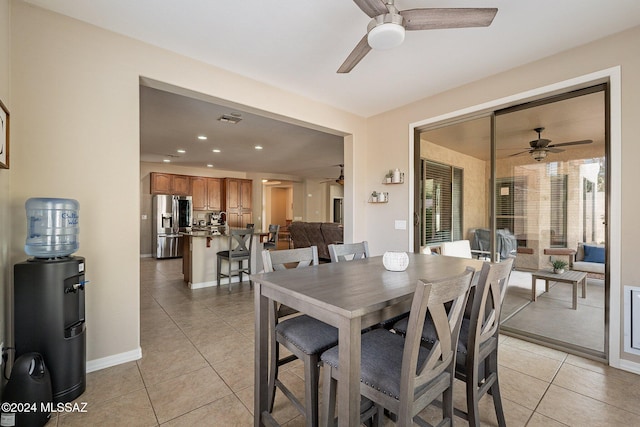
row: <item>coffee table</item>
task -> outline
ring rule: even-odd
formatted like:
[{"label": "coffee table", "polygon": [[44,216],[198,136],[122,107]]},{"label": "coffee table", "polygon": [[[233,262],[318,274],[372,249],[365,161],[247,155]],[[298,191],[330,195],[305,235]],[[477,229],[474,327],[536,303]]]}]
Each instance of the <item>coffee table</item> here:
[{"label": "coffee table", "polygon": [[563,283],[568,283],[573,285],[572,302],[572,309],[577,310],[577,287],[581,282],[582,288],[582,298],[586,298],[586,282],[587,272],[568,270],[561,274],[555,273],[551,270],[539,270],[532,273],[532,301],[537,301],[536,288],[536,283],[538,279],[545,280],[545,291],[549,293],[549,282],[551,281]]}]

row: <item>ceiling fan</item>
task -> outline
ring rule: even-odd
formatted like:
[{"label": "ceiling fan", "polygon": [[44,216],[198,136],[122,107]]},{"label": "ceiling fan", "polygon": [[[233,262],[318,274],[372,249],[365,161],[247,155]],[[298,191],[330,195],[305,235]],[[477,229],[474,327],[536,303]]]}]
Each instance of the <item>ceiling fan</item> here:
[{"label": "ceiling fan", "polygon": [[491,24],[497,12],[497,8],[422,8],[399,11],[394,4],[394,0],[354,0],[357,6],[372,19],[368,25],[367,32],[337,71],[339,73],[349,73],[371,49],[384,50],[399,46],[404,40],[405,31],[439,29],[477,27],[486,27]]},{"label": "ceiling fan", "polygon": [[548,152],[555,153],[566,151],[555,147],[565,146],[589,144],[593,142],[592,140],[584,140],[568,142],[550,145],[551,140],[541,138],[541,133],[546,128],[542,127],[538,127],[533,130],[539,135],[537,140],[530,141],[530,148],[520,152],[510,155],[510,157],[517,156],[528,152],[536,161],[541,161],[546,157]]},{"label": "ceiling fan", "polygon": [[334,165],[340,167],[340,174],[338,178],[334,180],[333,179],[329,179],[325,181],[321,181],[324,183],[329,182],[335,182],[340,185],[344,185],[344,164],[340,164],[338,165]]}]

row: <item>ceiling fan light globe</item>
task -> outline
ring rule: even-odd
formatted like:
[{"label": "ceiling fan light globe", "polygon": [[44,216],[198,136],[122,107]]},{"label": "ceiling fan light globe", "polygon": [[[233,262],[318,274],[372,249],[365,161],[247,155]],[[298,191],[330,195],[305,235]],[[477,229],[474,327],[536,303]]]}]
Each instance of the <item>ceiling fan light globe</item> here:
[{"label": "ceiling fan light globe", "polygon": [[546,158],[547,154],[547,151],[545,150],[536,150],[530,153],[533,159],[539,162]]},{"label": "ceiling fan light globe", "polygon": [[400,45],[404,41],[405,33],[405,28],[401,25],[394,23],[384,23],[376,26],[369,31],[367,38],[369,46],[373,49],[378,50],[386,50],[394,48]]}]

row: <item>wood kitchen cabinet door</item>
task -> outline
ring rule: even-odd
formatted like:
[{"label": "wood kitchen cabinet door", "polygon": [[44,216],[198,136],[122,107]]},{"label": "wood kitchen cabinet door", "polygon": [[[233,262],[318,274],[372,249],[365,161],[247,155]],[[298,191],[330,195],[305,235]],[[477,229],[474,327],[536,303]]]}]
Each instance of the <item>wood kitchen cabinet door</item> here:
[{"label": "wood kitchen cabinet door", "polygon": [[160,173],[153,172],[151,175],[151,194],[172,194],[172,174]]},{"label": "wood kitchen cabinet door", "polygon": [[222,211],[222,180],[219,178],[206,178],[207,190],[208,210],[218,211]]},{"label": "wood kitchen cabinet door", "polygon": [[240,185],[240,205],[243,211],[243,212],[252,210],[252,180],[241,180]]},{"label": "wood kitchen cabinet door", "polygon": [[223,197],[224,204],[223,209],[227,214],[230,227],[245,227],[247,223],[252,223],[252,180],[229,178],[225,178],[223,185],[224,192]]},{"label": "wood kitchen cabinet door", "polygon": [[165,173],[151,172],[151,194],[162,194],[185,195],[190,195],[190,181],[189,176]]},{"label": "wood kitchen cabinet door", "polygon": [[226,201],[225,210],[227,212],[240,210],[241,206],[241,200],[240,189],[241,187],[240,180],[236,179],[231,179],[227,178],[225,181],[225,203]]},{"label": "wood kitchen cabinet door", "polygon": [[173,194],[180,195],[190,195],[190,181],[189,176],[179,175],[173,175]]},{"label": "wood kitchen cabinet door", "polygon": [[207,179],[203,177],[191,177],[190,180],[192,200],[193,210],[206,210],[208,206]]}]

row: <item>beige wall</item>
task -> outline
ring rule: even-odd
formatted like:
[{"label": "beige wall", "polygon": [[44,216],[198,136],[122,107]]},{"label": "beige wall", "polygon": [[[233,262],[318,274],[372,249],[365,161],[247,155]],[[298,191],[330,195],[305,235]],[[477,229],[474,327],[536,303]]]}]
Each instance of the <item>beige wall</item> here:
[{"label": "beige wall", "polygon": [[[621,266],[619,279],[611,286],[640,285],[640,263],[635,261],[640,232],[636,219],[640,216],[640,201],[636,196],[635,184],[640,177],[636,162],[640,155],[640,144],[635,143],[640,132],[640,96],[640,55],[636,54],[640,41],[640,26],[627,31],[586,45],[443,93],[368,119],[368,133],[367,147],[370,152],[386,152],[384,158],[375,157],[367,163],[369,172],[363,177],[370,185],[379,179],[379,174],[391,166],[399,166],[405,170],[409,169],[409,126],[413,123],[425,122],[433,118],[564,81],[617,66],[621,66],[621,116],[612,118],[621,121],[622,158],[621,165],[621,190],[621,221],[620,226],[623,231],[620,241],[609,243],[619,246],[621,256],[619,260]],[[381,233],[380,226],[390,229],[390,224],[394,218],[408,218],[410,213],[405,205],[409,197],[409,186],[395,186],[398,194],[393,194],[387,211],[377,210],[378,215],[370,214],[365,231],[375,252],[395,246],[407,246],[410,230]],[[625,353],[620,357],[640,364],[640,357]],[[621,304],[612,308],[613,316],[622,316]],[[374,206],[364,208],[368,211],[378,208]],[[621,331],[615,338],[622,341]],[[393,150],[388,149],[393,143]]]},{"label": "beige wall", "polygon": [[[11,226],[10,219],[11,208],[10,187],[12,170],[0,169],[0,335],[0,340],[7,344],[10,336],[10,331],[5,330],[5,302],[11,300],[11,274],[12,268],[9,259]],[[10,43],[11,35],[10,4],[9,0],[0,0],[0,98],[11,114],[13,107],[11,102],[10,77]]]},{"label": "beige wall", "polygon": [[[23,251],[25,224],[23,202],[31,196],[71,197],[80,201],[80,255],[87,257],[87,276],[92,286],[87,289],[87,357],[91,367],[112,363],[139,351],[139,274],[141,191],[142,184],[139,156],[139,80],[141,76],[277,114],[327,130],[334,130],[350,135],[346,145],[346,158],[364,142],[365,119],[177,55],[17,1],[12,1],[11,28],[11,88],[14,101],[12,111],[12,164],[13,183],[8,202],[1,206],[9,206],[10,228],[16,230],[7,249],[9,261],[13,263],[25,258]],[[362,234],[362,225],[351,222],[348,227],[354,235]],[[359,191],[358,184],[348,175],[349,192]]]},{"label": "beige wall", "polygon": [[488,195],[487,188],[489,181],[489,175],[487,175],[487,162],[471,156],[422,140],[420,145],[421,147],[421,156],[433,161],[463,169],[463,223],[462,227],[463,233],[463,239],[467,239],[469,229],[474,228],[488,228]]}]

